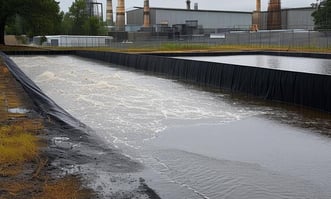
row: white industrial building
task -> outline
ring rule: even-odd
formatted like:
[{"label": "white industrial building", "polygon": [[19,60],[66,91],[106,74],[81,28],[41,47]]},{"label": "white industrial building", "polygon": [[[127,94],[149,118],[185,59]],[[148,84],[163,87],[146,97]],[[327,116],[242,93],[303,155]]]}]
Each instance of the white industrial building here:
[{"label": "white industrial building", "polygon": [[61,47],[103,47],[110,46],[112,41],[113,37],[109,36],[94,36],[74,35],[54,35],[50,36],[45,36],[44,40],[47,40],[42,43],[41,42],[41,41],[43,37],[41,36],[37,36],[33,38],[33,44],[38,45],[43,45]]}]

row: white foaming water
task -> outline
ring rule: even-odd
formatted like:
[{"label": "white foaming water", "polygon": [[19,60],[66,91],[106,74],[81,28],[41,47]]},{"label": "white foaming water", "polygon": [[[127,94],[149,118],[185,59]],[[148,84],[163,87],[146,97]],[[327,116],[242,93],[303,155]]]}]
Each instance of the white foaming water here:
[{"label": "white foaming water", "polygon": [[[42,57],[34,57],[38,60],[41,59],[41,62],[35,61],[31,63],[25,72],[52,98],[74,116],[97,131],[101,131],[108,139],[113,140],[115,144],[121,143],[136,148],[140,148],[144,141],[155,138],[159,132],[163,131],[169,126],[180,125],[197,120],[204,120],[205,122],[222,123],[240,119],[257,114],[260,112],[249,110],[245,110],[241,107],[232,107],[223,102],[216,99],[223,96],[211,95],[205,92],[188,89],[182,85],[170,80],[155,77],[147,76],[137,73],[123,70],[116,68],[105,68],[105,64],[96,64],[92,62],[71,57],[52,57],[46,60]],[[24,57],[16,57],[15,60],[24,69],[24,64],[19,61],[24,61]],[[43,63],[53,61],[53,63]]]},{"label": "white foaming water", "polygon": [[[68,56],[45,57],[41,56],[25,57],[16,56],[14,60],[33,81],[58,104],[74,116],[95,130],[100,137],[138,159],[154,170],[162,180],[151,187],[160,190],[160,195],[165,198],[287,198],[331,198],[331,193],[326,188],[331,182],[331,171],[328,166],[331,162],[331,145],[329,140],[312,134],[306,130],[286,126],[256,118],[268,115],[276,115],[284,120],[290,120],[294,118],[284,111],[271,107],[251,105],[231,99],[229,95],[198,90],[172,80],[146,75],[104,63]],[[330,122],[319,119],[316,124]],[[312,122],[304,120],[300,123]]]}]

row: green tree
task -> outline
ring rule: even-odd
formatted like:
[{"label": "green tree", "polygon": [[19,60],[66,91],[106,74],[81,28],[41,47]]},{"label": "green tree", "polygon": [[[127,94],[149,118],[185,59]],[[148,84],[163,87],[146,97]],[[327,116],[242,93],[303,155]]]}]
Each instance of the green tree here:
[{"label": "green tree", "polygon": [[314,19],[315,24],[317,29],[331,29],[331,0],[324,0],[318,5],[316,10],[312,15]]},{"label": "green tree", "polygon": [[86,6],[86,1],[84,0],[76,0],[74,1],[69,9],[69,12],[64,15],[62,22],[63,29],[61,29],[67,33],[64,34],[85,35],[106,35],[107,31],[104,24],[100,18],[96,16],[89,16]]},{"label": "green tree", "polygon": [[5,45],[4,35],[5,37],[5,28],[7,24],[11,21],[15,21],[16,16],[19,16],[21,20],[21,23],[24,23],[27,30],[25,30],[30,36],[37,35],[43,35],[55,32],[60,29],[56,26],[59,26],[61,19],[59,15],[59,7],[58,3],[54,0],[0,0],[0,44]]},{"label": "green tree", "polygon": [[69,9],[69,14],[68,12],[69,17],[72,21],[71,20],[72,25],[71,30],[71,34],[75,34],[76,35],[80,34],[84,34],[84,25],[88,19],[88,15],[86,11],[86,4],[85,0],[75,0],[72,5]]},{"label": "green tree", "polygon": [[67,35],[72,34],[73,19],[70,17],[69,13],[65,13],[65,15],[62,11],[62,15],[61,28],[60,34],[65,34]]},{"label": "green tree", "polygon": [[95,16],[91,16],[85,21],[83,29],[84,29],[84,34],[89,35],[105,35],[107,34],[107,30],[104,23],[100,20],[100,18]]}]

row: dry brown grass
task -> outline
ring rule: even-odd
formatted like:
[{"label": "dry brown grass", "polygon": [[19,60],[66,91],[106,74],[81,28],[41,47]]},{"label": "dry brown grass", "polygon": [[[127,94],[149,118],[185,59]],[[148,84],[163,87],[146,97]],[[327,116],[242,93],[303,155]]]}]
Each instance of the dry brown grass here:
[{"label": "dry brown grass", "polygon": [[49,174],[47,170],[48,162],[48,158],[40,153],[40,147],[44,146],[45,142],[36,136],[43,133],[44,127],[43,119],[37,118],[28,118],[25,113],[10,113],[7,109],[16,108],[25,108],[29,106],[28,97],[22,88],[11,75],[8,69],[0,61],[0,199],[14,198],[23,199],[27,198],[50,199],[65,198],[63,199],[78,198],[91,198],[92,193],[89,189],[82,188],[82,182],[77,178],[72,176],[54,180]]},{"label": "dry brown grass", "polygon": [[[24,191],[27,190],[31,190],[33,186],[34,185],[28,182],[14,182],[10,181],[12,182],[5,182],[1,183],[0,188],[8,194],[5,195],[13,197],[17,197],[19,193]],[[4,198],[8,198],[6,197],[1,197],[0,195],[0,199]]]},{"label": "dry brown grass", "polygon": [[42,131],[44,127],[42,119],[33,119],[25,118],[23,119],[18,119],[11,122],[10,125],[20,126],[21,127],[26,131],[34,134],[38,134]]},{"label": "dry brown grass", "polygon": [[38,138],[26,132],[22,127],[14,126],[2,126],[0,129],[0,176],[9,176],[18,174],[20,170],[22,164],[28,161],[35,159],[38,155]]},{"label": "dry brown grass", "polygon": [[67,176],[67,177],[53,181],[55,182],[45,183],[44,185],[42,193],[37,196],[36,199],[86,199],[91,198],[91,196],[92,192],[88,189],[80,187],[81,183],[80,181],[77,177],[71,176]]},{"label": "dry brown grass", "polygon": [[22,45],[0,45],[0,51],[45,51],[45,49],[37,47],[26,46]]}]

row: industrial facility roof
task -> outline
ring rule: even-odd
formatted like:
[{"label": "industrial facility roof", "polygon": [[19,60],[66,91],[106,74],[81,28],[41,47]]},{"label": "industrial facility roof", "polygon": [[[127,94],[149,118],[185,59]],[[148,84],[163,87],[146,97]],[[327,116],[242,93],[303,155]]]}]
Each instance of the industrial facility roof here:
[{"label": "industrial facility roof", "polygon": [[[197,10],[193,9],[187,10],[189,9],[173,8],[166,8],[154,7],[150,7],[150,9],[161,10],[177,11],[190,12],[214,12],[231,13],[241,13],[250,14],[253,12],[241,11],[233,11],[217,10],[205,10],[199,9]],[[143,9],[143,7],[133,7],[136,9]],[[128,10],[127,12],[129,12]]]},{"label": "industrial facility roof", "polygon": [[[193,9],[187,10],[189,9],[179,8],[168,8],[154,7],[150,7],[150,9],[161,10],[181,11],[193,12],[191,11],[199,12],[214,12],[231,13],[243,13],[250,14],[254,12],[242,11],[237,11],[219,10],[205,10],[199,9],[197,10]],[[295,8],[282,8],[282,10],[303,10],[314,9],[311,7],[299,7]],[[143,9],[143,7],[135,6],[133,10],[136,9]],[[130,10],[126,12],[133,11],[131,10]],[[268,12],[266,11],[261,11],[264,12]]]}]

